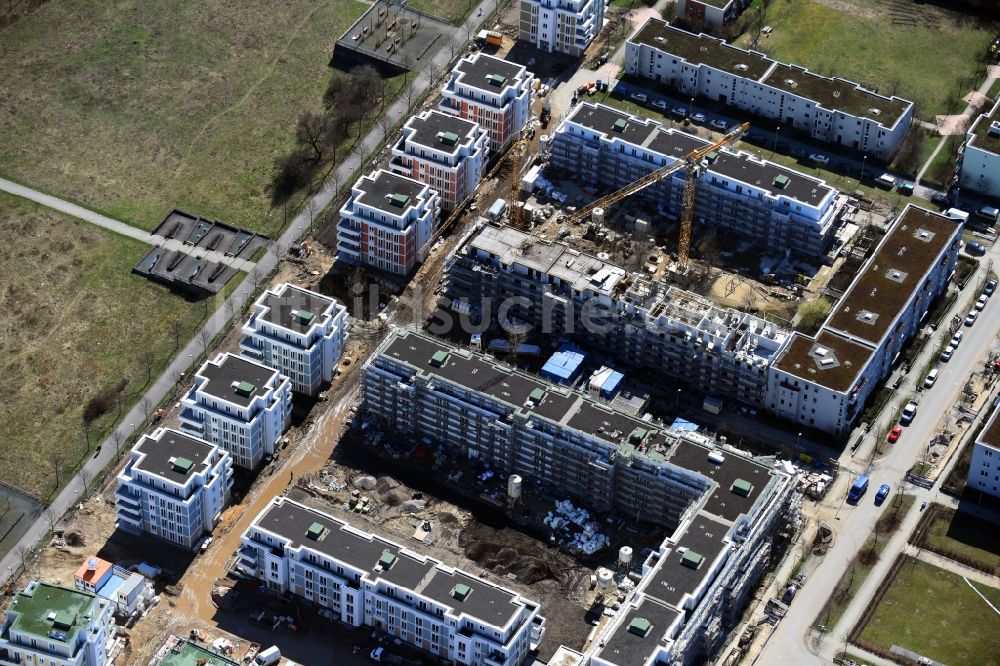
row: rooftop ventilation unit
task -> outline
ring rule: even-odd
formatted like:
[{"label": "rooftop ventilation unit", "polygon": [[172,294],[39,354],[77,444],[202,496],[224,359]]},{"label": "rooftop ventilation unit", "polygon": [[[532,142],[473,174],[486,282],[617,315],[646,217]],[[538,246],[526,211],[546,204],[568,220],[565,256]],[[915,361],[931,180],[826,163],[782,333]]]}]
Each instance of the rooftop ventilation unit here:
[{"label": "rooftop ventilation unit", "polygon": [[465,584],[460,583],[455,585],[455,586],[452,590],[451,596],[461,602],[465,601],[471,593],[471,587]]},{"label": "rooftop ventilation unit", "polygon": [[457,133],[451,132],[442,132],[437,135],[439,140],[444,144],[448,146],[454,146],[458,141],[459,137]]},{"label": "rooftop ventilation unit", "polygon": [[833,90],[835,91],[832,91],[832,96],[835,98],[840,98],[841,94],[841,91],[837,90]]},{"label": "rooftop ventilation unit", "polygon": [[397,193],[393,193],[388,196],[389,201],[393,206],[401,208],[406,206],[408,204],[410,197],[404,194]]},{"label": "rooftop ventilation unit", "polygon": [[874,108],[868,108],[868,112],[872,115],[876,116],[880,115],[881,111],[880,109],[872,107]]},{"label": "rooftop ventilation unit", "polygon": [[785,84],[794,89],[798,86],[797,82],[794,79],[788,78],[784,80]]},{"label": "rooftop ventilation unit", "polygon": [[713,450],[707,456],[709,461],[717,465],[722,465],[725,460],[725,456],[721,452]]},{"label": "rooftop ventilation unit", "polygon": [[732,492],[743,497],[748,497],[752,492],[754,486],[750,482],[740,478],[737,478],[733,483],[731,487]]},{"label": "rooftop ventilation unit", "polygon": [[300,310],[296,309],[291,311],[292,317],[293,317],[301,321],[301,323],[307,324],[314,318],[314,314],[310,311],[306,310]]},{"label": "rooftop ventilation unit", "polygon": [[248,397],[253,394],[256,388],[254,384],[246,381],[233,382],[233,387],[238,395],[245,397]]},{"label": "rooftop ventilation unit", "polygon": [[442,350],[439,350],[433,354],[430,360],[430,364],[434,367],[438,367],[438,368],[443,366],[448,357],[448,353]]},{"label": "rooftop ventilation unit", "polygon": [[184,474],[190,472],[193,467],[193,461],[184,457],[177,457],[172,459],[171,465],[174,471]]},{"label": "rooftop ventilation unit", "polygon": [[681,562],[682,565],[691,569],[699,569],[704,559],[704,558],[701,554],[689,549],[682,555]]},{"label": "rooftop ventilation unit", "polygon": [[784,189],[788,185],[790,181],[789,177],[783,174],[780,174],[774,178],[773,183],[774,186],[779,189]]},{"label": "rooftop ventilation unit", "polygon": [[613,130],[620,133],[624,131],[627,126],[627,122],[623,119],[618,119],[614,122],[613,126]]},{"label": "rooftop ventilation unit", "polygon": [[390,569],[397,559],[397,555],[386,549],[381,555],[377,563],[377,566],[384,570]]},{"label": "rooftop ventilation unit", "polygon": [[632,634],[643,638],[647,636],[652,626],[650,621],[641,617],[636,617],[629,623],[628,632]]},{"label": "rooftop ventilation unit", "polygon": [[1000,137],[1000,121],[992,121],[988,129],[988,134],[995,137]]},{"label": "rooftop ventilation unit", "polygon": [[491,74],[487,76],[487,80],[489,84],[495,87],[499,87],[503,86],[507,82],[507,78],[501,75],[497,74]]}]

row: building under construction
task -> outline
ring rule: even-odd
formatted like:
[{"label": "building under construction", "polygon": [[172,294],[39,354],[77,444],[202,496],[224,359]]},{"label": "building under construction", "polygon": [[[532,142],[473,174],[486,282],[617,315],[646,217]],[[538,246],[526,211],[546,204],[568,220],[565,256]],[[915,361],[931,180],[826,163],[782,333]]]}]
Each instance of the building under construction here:
[{"label": "building under construction", "polygon": [[[665,528],[671,535],[642,562],[638,585],[587,653],[592,662],[630,666],[648,663],[701,664],[719,648],[729,628],[737,622],[751,590],[767,567],[777,535],[797,519],[793,477],[774,467],[770,459],[758,460],[697,434],[674,434],[655,421],[621,412],[608,402],[509,367],[484,354],[461,348],[419,332],[394,330],[365,365],[363,382],[365,415],[376,427],[395,435],[428,438],[451,454],[501,474],[521,476],[528,491],[571,497],[600,512],[610,512]],[[633,569],[628,546],[618,556],[622,568]],[[510,491],[512,501],[518,499],[521,485]]]},{"label": "building under construction", "polygon": [[[695,221],[738,234],[757,244],[775,248],[787,248],[813,259],[822,256],[834,238],[839,219],[847,204],[847,198],[820,180],[744,153],[723,149],[709,153],[699,169],[693,214]],[[634,116],[605,105],[582,103],[552,133],[551,166],[564,171],[586,184],[599,188],[620,188],[709,145],[708,141],[675,129],[667,129],[655,121]],[[680,219],[683,202],[685,172],[681,170],[643,190],[639,195],[658,208],[657,212],[668,219]]]},{"label": "building under construction", "polygon": [[687,381],[703,393],[727,397],[756,406],[763,406],[768,386],[768,369],[772,358],[782,347],[790,333],[773,323],[747,313],[718,306],[695,293],[629,273],[624,268],[576,250],[562,242],[546,241],[512,228],[485,225],[473,232],[465,246],[457,249],[449,265],[445,283],[446,294],[454,300],[467,302],[470,309],[482,309],[510,297],[522,297],[509,312],[549,337],[569,336],[582,345],[612,353],[618,362],[637,369],[650,368]]}]

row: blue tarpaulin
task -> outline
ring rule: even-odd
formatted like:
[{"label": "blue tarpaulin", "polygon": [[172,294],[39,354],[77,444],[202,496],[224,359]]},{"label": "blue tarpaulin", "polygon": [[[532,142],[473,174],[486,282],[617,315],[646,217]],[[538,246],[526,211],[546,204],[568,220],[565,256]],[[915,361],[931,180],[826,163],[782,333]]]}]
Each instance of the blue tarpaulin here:
[{"label": "blue tarpaulin", "polygon": [[581,371],[586,355],[583,351],[569,344],[563,344],[558,349],[546,362],[541,371],[541,376],[556,382],[568,383],[573,381]]}]

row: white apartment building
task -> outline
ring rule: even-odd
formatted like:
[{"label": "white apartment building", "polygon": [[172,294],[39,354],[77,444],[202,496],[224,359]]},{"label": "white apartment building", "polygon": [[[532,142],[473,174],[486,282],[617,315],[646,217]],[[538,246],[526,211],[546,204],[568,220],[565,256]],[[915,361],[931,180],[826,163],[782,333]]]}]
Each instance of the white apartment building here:
[{"label": "white apartment building", "polygon": [[336,299],[284,282],[265,292],[255,303],[253,313],[242,329],[243,337],[240,344],[240,354],[273,369],[291,380],[292,390],[309,395],[317,395],[324,384],[331,382],[348,338],[349,322],[346,308]]},{"label": "white apartment building", "polygon": [[377,269],[397,275],[408,275],[426,257],[427,245],[438,225],[441,203],[441,195],[427,184],[384,170],[377,170],[370,175],[361,177],[353,186],[351,196],[341,209],[337,230],[337,259],[353,264]]},{"label": "white apartment building", "polygon": [[[696,189],[695,222],[737,233],[762,246],[788,248],[813,259],[823,254],[834,238],[848,198],[821,180],[758,158],[748,153],[723,148],[705,158]],[[631,115],[608,106],[584,103],[576,106],[569,115],[552,133],[551,166],[568,172],[585,183],[600,189],[618,189],[656,170],[674,163],[684,155],[707,145],[708,141],[675,129],[667,129],[655,121]],[[686,170],[681,170],[638,194],[654,204],[666,219],[679,220],[683,206],[683,195]]]},{"label": "white apartment building", "polygon": [[978,117],[968,130],[960,158],[960,186],[985,195],[1000,197],[1000,98],[991,109]]},{"label": "white apartment building", "polygon": [[443,90],[439,110],[475,122],[488,132],[491,152],[501,152],[519,137],[530,116],[533,91],[534,75],[523,66],[479,52],[461,59],[457,62]]},{"label": "white apartment building", "polygon": [[476,123],[434,110],[430,110],[411,117],[403,127],[400,140],[393,148],[389,168],[393,172],[429,185],[440,194],[442,207],[446,210],[451,210],[468,197],[473,194],[481,179],[489,151],[487,132]]},{"label": "white apartment building", "polygon": [[893,96],[888,97],[866,89],[856,83],[839,78],[819,76],[801,67],[775,61],[758,52],[735,47],[711,36],[686,32],[652,17],[626,43],[625,70],[627,74],[651,79],[687,95],[704,97],[762,117],[776,119],[783,127],[790,126],[809,133],[815,139],[843,146],[883,160],[893,156],[908,131],[913,111],[912,102]]},{"label": "white apartment building", "polygon": [[[118,476],[118,487],[114,495],[118,529],[137,534],[149,534],[183,548],[193,548],[202,536],[213,530],[228,502],[233,480],[232,460],[229,454],[215,445],[172,429],[159,428],[150,435],[144,435],[132,449],[130,459]],[[95,571],[94,576],[110,575],[110,570],[102,572]],[[99,581],[95,581],[95,593],[100,589]]]},{"label": "white apartment building", "polygon": [[721,29],[727,24],[737,19],[750,3],[750,0],[677,0],[678,16],[683,17],[691,24],[696,26],[700,25],[708,30],[717,31]]},{"label": "white apartment building", "polygon": [[181,399],[180,427],[183,432],[196,436],[218,446],[231,455],[235,465],[253,470],[268,456],[273,455],[281,437],[291,422],[291,381],[275,370],[255,361],[229,353],[224,353],[203,364],[194,377],[194,385]]},{"label": "white apartment building", "polygon": [[935,299],[944,292],[956,265],[961,246],[962,222],[909,204],[893,224],[815,336],[796,333],[776,356],[770,368],[769,390],[765,407],[777,415],[800,424],[840,435],[848,433],[869,396],[888,374],[907,343],[918,331],[924,316]]},{"label": "white apartment building", "polygon": [[545,622],[538,603],[527,600],[515,592],[473,574],[465,573],[284,497],[277,497],[262,511],[243,535],[237,565],[246,573],[259,579],[276,593],[292,593],[334,613],[339,620],[353,627],[372,626],[431,654],[434,658],[471,666],[520,666],[542,638]]},{"label": "white apartment building", "polygon": [[24,590],[15,595],[7,609],[0,637],[0,664],[24,664],[28,666],[104,666],[110,663],[108,651],[114,636],[113,604],[95,594],[32,580]]},{"label": "white apartment building", "polygon": [[542,51],[563,53],[573,56],[582,56],[590,43],[597,37],[603,26],[604,20],[605,0],[520,0],[519,39],[529,43]]},{"label": "white apartment building", "polygon": [[1000,498],[1000,421],[997,416],[1000,412],[1000,408],[996,408],[975,440],[972,458],[967,479],[967,487]]}]

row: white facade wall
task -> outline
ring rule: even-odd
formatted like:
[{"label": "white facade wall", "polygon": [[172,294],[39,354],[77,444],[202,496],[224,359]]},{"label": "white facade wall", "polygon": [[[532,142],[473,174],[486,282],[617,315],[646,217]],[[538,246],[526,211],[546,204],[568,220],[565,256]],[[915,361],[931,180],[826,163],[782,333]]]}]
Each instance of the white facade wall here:
[{"label": "white facade wall", "polygon": [[1000,424],[996,423],[1000,415],[1000,408],[994,408],[993,412],[973,443],[974,448],[967,479],[967,488],[1000,498]]},{"label": "white facade wall", "polygon": [[[104,666],[110,663],[108,653],[109,643],[113,640],[114,628],[113,604],[102,598],[94,596],[94,602],[91,608],[92,617],[86,627],[79,627],[73,644],[50,640],[47,636],[22,633],[13,628],[16,612],[12,606],[8,608],[0,639],[0,664],[35,666]],[[56,587],[36,581],[31,581],[24,592],[44,593],[46,587]]]},{"label": "white facade wall", "polygon": [[[281,437],[290,424],[291,414],[291,381],[275,372],[265,394],[257,397],[246,407],[206,393],[201,388],[207,380],[200,371],[195,377],[195,384],[181,399],[180,427],[183,432],[192,434],[218,446],[232,456],[235,465],[249,469],[256,469],[266,456],[274,454]],[[227,354],[220,354],[212,363],[219,364]]]},{"label": "white facade wall", "polygon": [[573,56],[582,56],[588,46],[597,36],[603,26],[605,5],[604,0],[520,0],[519,39],[529,43],[543,51],[564,53]]},{"label": "white facade wall", "polygon": [[[198,469],[181,485],[168,478],[137,468],[145,454],[138,449],[144,444],[141,440],[132,450],[130,460],[118,476],[118,487],[115,494],[117,525],[126,531],[153,535],[183,548],[193,548],[201,537],[214,529],[228,500],[233,481],[232,460],[227,452],[216,447],[211,456],[211,462],[206,469]],[[145,438],[158,442],[167,430],[160,428]]]},{"label": "white facade wall", "polygon": [[261,296],[255,304],[253,314],[242,329],[244,337],[241,341],[240,354],[276,370],[291,381],[293,390],[310,395],[316,395],[323,384],[330,383],[348,338],[349,322],[346,308],[335,300],[322,312],[313,313],[315,322],[305,331],[297,331],[264,319],[268,307],[265,303],[269,293],[278,298],[290,290],[309,291],[286,283],[278,286]]},{"label": "white facade wall", "polygon": [[[469,666],[518,666],[525,661],[532,646],[541,639],[544,621],[536,604],[527,605],[504,627],[493,626],[482,619],[459,613],[435,600],[381,578],[376,571],[360,568],[303,545],[295,546],[291,540],[262,526],[259,522],[272,506],[286,503],[317,513],[284,497],[277,497],[242,535],[242,546],[239,552],[239,567],[262,581],[275,593],[291,592],[323,608],[332,610],[339,620],[352,627],[367,626],[376,627],[440,658]],[[444,573],[455,573],[455,569],[387,542],[418,561],[432,563]],[[340,523],[345,531],[361,539],[371,540],[373,536],[322,513],[323,518]],[[480,578],[479,584],[492,585]]]},{"label": "white facade wall", "polygon": [[1000,143],[1000,98],[990,111],[978,117],[967,132],[960,163],[960,186],[988,196],[1000,197]]}]

